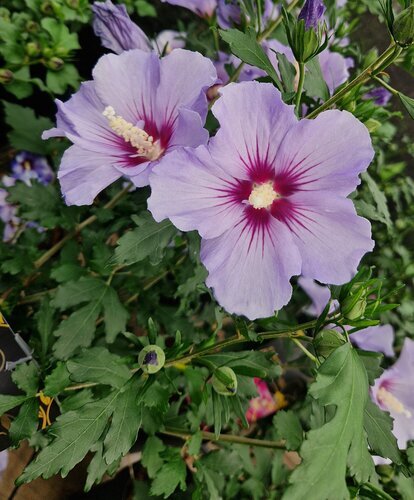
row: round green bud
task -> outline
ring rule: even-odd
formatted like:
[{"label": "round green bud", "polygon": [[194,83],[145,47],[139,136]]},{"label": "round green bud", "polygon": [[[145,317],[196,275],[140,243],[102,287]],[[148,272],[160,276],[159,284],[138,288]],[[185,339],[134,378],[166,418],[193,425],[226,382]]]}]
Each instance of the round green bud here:
[{"label": "round green bud", "polygon": [[236,375],[232,369],[228,367],[220,367],[215,370],[213,375],[212,382],[213,387],[216,392],[221,395],[226,396],[232,396],[236,395],[238,383]]},{"label": "round green bud", "polygon": [[5,85],[10,83],[13,81],[14,77],[13,73],[9,69],[3,68],[5,69],[0,69],[0,83],[5,84]]},{"label": "round green bud", "polygon": [[45,14],[52,14],[53,12],[53,6],[51,2],[49,1],[43,1],[40,7],[41,12]]},{"label": "round green bud", "polygon": [[366,300],[366,289],[361,288],[361,284],[356,283],[351,289],[350,294],[346,298],[341,305],[341,310],[344,317],[352,321],[360,318],[364,315],[367,303]]},{"label": "round green bud", "polygon": [[336,349],[342,345],[346,342],[345,338],[338,331],[334,330],[321,330],[316,336],[313,343],[316,351],[319,356],[326,358]]},{"label": "round green bud", "polygon": [[34,57],[40,54],[40,47],[38,43],[36,42],[28,42],[26,45],[26,52],[30,57]]},{"label": "round green bud", "polygon": [[27,22],[25,27],[27,32],[31,33],[35,33],[37,32],[39,28],[39,24],[32,20],[27,21]]},{"label": "round green bud", "polygon": [[138,358],[138,362],[140,367],[144,373],[153,374],[157,372],[164,366],[165,362],[165,353],[161,348],[156,345],[149,345],[144,348],[140,351]]},{"label": "round green bud", "polygon": [[50,69],[54,71],[58,71],[63,68],[64,62],[61,58],[55,57],[53,57],[46,62],[46,66]]},{"label": "round green bud", "polygon": [[400,46],[405,47],[412,45],[414,42],[414,4],[409,7],[401,12],[395,19],[394,21],[392,30],[394,39]]}]

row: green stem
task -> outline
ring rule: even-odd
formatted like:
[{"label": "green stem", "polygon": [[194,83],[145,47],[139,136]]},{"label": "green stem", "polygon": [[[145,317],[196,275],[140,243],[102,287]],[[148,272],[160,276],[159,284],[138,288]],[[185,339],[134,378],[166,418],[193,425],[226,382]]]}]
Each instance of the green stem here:
[{"label": "green stem", "polygon": [[258,33],[260,37],[261,28],[262,16],[261,0],[256,0],[257,10],[257,21]]},{"label": "green stem", "polygon": [[385,500],[393,500],[393,497],[392,497],[382,490],[376,486],[371,483],[366,483],[362,486],[365,487],[376,493],[377,495]]},{"label": "green stem", "polygon": [[315,363],[318,365],[319,363],[317,359],[309,350],[305,348],[301,342],[296,338],[291,338],[291,339],[302,351],[305,355]]},{"label": "green stem", "polygon": [[[54,245],[35,261],[34,264],[35,269],[39,269],[41,267],[51,258],[62,249],[64,245],[74,237],[80,233],[83,229],[93,223],[97,220],[97,215],[92,215],[86,219],[76,226],[74,230],[70,232]],[[116,194],[109,202],[104,205],[104,209],[110,209],[114,207],[129,191],[131,187],[131,184],[128,184],[125,188]]]},{"label": "green stem", "polygon": [[298,63],[299,67],[299,79],[298,86],[296,94],[295,103],[295,108],[296,114],[299,118],[300,116],[300,107],[304,84],[305,78],[305,65],[302,61]]},{"label": "green stem", "polygon": [[[276,449],[286,449],[284,443],[267,440],[260,440],[241,436],[226,434],[220,434],[217,438],[213,432],[201,431],[202,437],[203,440],[228,442],[253,446]],[[177,437],[187,441],[193,436],[193,434],[185,430],[167,427],[164,431],[160,431],[160,434]]]},{"label": "green stem", "polygon": [[373,79],[382,86],[394,95],[398,95],[399,93],[399,92],[377,76],[373,76]]},{"label": "green stem", "polygon": [[330,108],[334,104],[341,99],[353,89],[359,85],[361,85],[381,71],[395,60],[401,52],[400,47],[397,47],[394,43],[358,76],[311,113],[306,116],[306,118],[310,119],[314,118],[324,111]]}]

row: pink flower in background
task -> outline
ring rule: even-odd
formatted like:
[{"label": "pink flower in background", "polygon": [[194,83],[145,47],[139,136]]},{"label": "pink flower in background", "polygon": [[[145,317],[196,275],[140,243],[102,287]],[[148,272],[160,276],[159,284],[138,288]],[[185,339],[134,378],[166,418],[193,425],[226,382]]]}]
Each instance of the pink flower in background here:
[{"label": "pink flower in background", "polygon": [[274,395],[270,391],[266,382],[256,377],[254,380],[256,386],[258,390],[259,396],[250,400],[248,410],[247,408],[246,417],[249,423],[253,423],[262,418],[264,418],[274,413],[278,410],[285,406],[284,404],[278,404],[278,403]]},{"label": "pink flower in background", "polygon": [[369,166],[374,154],[367,128],[348,112],[330,111],[322,113],[314,120],[297,120],[293,107],[283,103],[280,93],[270,84],[247,82],[229,85],[222,90],[222,96],[211,109],[221,125],[207,147],[179,149],[170,156],[168,168],[156,167],[150,179],[152,193],[147,205],[157,221],[169,218],[182,231],[198,230],[202,237],[201,259],[209,273],[206,284],[211,287],[217,300],[227,311],[253,319],[270,316],[289,301],[292,293],[290,277],[300,274],[327,283],[347,283],[355,273],[361,257],[373,248],[369,221],[357,216],[352,201],[346,198],[360,182],[359,174]]}]

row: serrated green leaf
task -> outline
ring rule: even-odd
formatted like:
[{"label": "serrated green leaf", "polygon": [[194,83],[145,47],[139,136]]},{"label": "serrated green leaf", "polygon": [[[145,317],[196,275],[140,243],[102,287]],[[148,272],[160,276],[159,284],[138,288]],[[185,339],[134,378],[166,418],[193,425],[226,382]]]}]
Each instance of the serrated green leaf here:
[{"label": "serrated green leaf", "polygon": [[31,398],[24,402],[21,407],[17,416],[13,420],[10,426],[9,433],[12,444],[16,446],[21,440],[29,438],[37,430],[39,419],[38,415],[39,409],[39,403],[37,398]]},{"label": "serrated green leaf", "polygon": [[56,366],[50,374],[46,376],[43,390],[44,394],[50,397],[54,397],[61,393],[65,388],[69,386],[71,382],[70,378],[70,374],[66,367],[66,364],[62,362],[58,362]]},{"label": "serrated green leaf", "polygon": [[12,378],[16,385],[29,396],[35,396],[38,391],[39,379],[39,371],[35,363],[33,361],[25,364],[20,364],[16,366],[12,373]]},{"label": "serrated green leaf", "polygon": [[389,211],[386,197],[372,177],[366,172],[361,175],[362,179],[366,182],[369,189],[376,205],[377,211],[381,216],[388,229],[392,229],[392,225],[391,218]]},{"label": "serrated green leaf", "polygon": [[52,442],[40,451],[35,460],[26,467],[21,476],[17,479],[16,484],[20,485],[41,476],[46,479],[59,472],[64,478],[74,466],[82,460],[100,438],[115,407],[119,391],[115,391],[104,398],[87,404],[78,411],[70,411],[58,417],[49,429],[48,434],[54,437]]},{"label": "serrated green leaf", "polygon": [[112,418],[111,426],[105,438],[104,445],[105,449],[104,458],[108,465],[123,456],[128,452],[135,442],[141,425],[142,417],[141,407],[137,403],[140,390],[142,389],[142,382],[136,377],[128,382],[118,397],[116,406]]},{"label": "serrated green leaf", "polygon": [[174,457],[163,465],[156,475],[150,491],[152,495],[161,495],[165,498],[169,497],[176,489],[179,486],[182,491],[186,491],[186,466],[178,451],[177,450]]},{"label": "serrated green leaf", "polygon": [[[8,134],[8,138],[11,146],[18,150],[25,150],[33,153],[44,154],[48,152],[48,146],[41,138],[43,131],[52,127],[53,123],[48,118],[42,117],[36,117],[32,109],[3,101],[6,117],[6,122],[12,129]],[[31,93],[31,87],[29,84],[29,90]]]},{"label": "serrated green leaf", "polygon": [[368,381],[366,371],[356,351],[347,343],[334,351],[320,367],[315,382],[310,389],[310,393],[323,407],[335,405],[336,409],[333,418],[319,428],[309,431],[299,451],[303,461],[294,471],[289,479],[291,484],[283,497],[290,500],[307,498],[309,500],[331,499],[340,500],[350,498],[345,479],[347,467],[358,482],[368,482],[370,476],[375,474],[373,461],[369,452],[363,429],[364,412],[368,396]]},{"label": "serrated green leaf", "polygon": [[40,340],[40,351],[39,355],[42,362],[45,362],[47,353],[51,344],[53,340],[54,315],[54,311],[50,304],[50,300],[48,296],[42,301],[42,302],[38,312],[36,315],[37,325],[38,332]]},{"label": "serrated green leaf", "polygon": [[192,435],[188,442],[188,454],[193,456],[199,454],[202,441],[202,431],[198,431]]},{"label": "serrated green leaf", "polygon": [[278,438],[286,440],[286,448],[289,450],[297,450],[301,446],[303,439],[303,430],[299,418],[293,411],[289,410],[290,411],[281,411],[277,412],[273,420],[273,422]]},{"label": "serrated green leaf", "polygon": [[160,453],[166,449],[163,443],[158,437],[154,436],[149,436],[144,446],[142,457],[142,464],[147,470],[148,476],[153,479],[156,475],[156,474],[163,464],[163,460],[160,456]]},{"label": "serrated green leaf", "polygon": [[58,287],[56,294],[52,302],[52,306],[63,310],[82,303],[100,298],[107,290],[107,286],[102,280],[88,277],[83,277],[76,281],[72,281]]},{"label": "serrated green leaf", "polygon": [[164,249],[175,234],[176,230],[169,220],[165,220],[159,223],[151,219],[147,219],[140,227],[128,232],[121,237],[118,242],[118,246],[115,251],[115,258],[118,263],[132,264],[141,261],[161,249]]},{"label": "serrated green leaf", "polygon": [[87,347],[91,344],[96,328],[96,321],[100,312],[101,306],[101,301],[96,301],[89,304],[76,311],[60,324],[54,335],[60,338],[54,344],[53,349],[55,356],[59,359],[67,359],[78,347]]},{"label": "serrated green leaf", "polygon": [[370,400],[368,400],[365,410],[364,419],[364,428],[367,434],[368,443],[373,451],[377,454],[385,458],[388,458],[396,464],[401,464],[402,462],[396,439],[392,432],[393,426],[393,420],[389,414],[381,409],[374,403]]},{"label": "serrated green leaf", "polygon": [[105,347],[94,347],[84,351],[76,357],[68,361],[66,365],[68,372],[69,370],[71,380],[78,382],[95,382],[110,385],[115,388],[120,388],[128,381],[132,374],[124,363],[122,358],[117,355],[110,353]]},{"label": "serrated green leaf", "polygon": [[86,492],[90,491],[94,484],[97,484],[102,481],[104,475],[107,474],[111,476],[116,472],[119,466],[120,459],[115,461],[109,465],[105,461],[103,457],[103,443],[99,442],[94,448],[96,449],[94,456],[89,464],[87,471],[87,476],[85,484],[84,491]]},{"label": "serrated green leaf", "polygon": [[16,396],[10,395],[0,395],[0,416],[4,414],[10,410],[18,406],[28,400],[30,397],[26,395],[20,395]]},{"label": "serrated green leaf", "polygon": [[240,58],[243,61],[249,64],[264,70],[273,80],[280,91],[284,90],[283,89],[281,82],[277,73],[264,50],[256,39],[256,33],[254,29],[248,28],[246,34],[236,29],[219,30],[220,35],[224,41],[228,43],[233,54]]},{"label": "serrated green leaf", "polygon": [[106,337],[106,341],[109,343],[113,343],[117,335],[121,332],[125,331],[129,313],[121,303],[117,293],[113,288],[108,288],[107,292],[104,297],[103,302],[104,316]]}]

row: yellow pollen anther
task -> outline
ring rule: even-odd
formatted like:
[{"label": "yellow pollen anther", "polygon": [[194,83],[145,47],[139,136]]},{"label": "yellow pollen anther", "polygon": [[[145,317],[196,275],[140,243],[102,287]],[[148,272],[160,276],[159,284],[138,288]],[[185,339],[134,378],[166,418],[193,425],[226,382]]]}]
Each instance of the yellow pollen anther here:
[{"label": "yellow pollen anther", "polygon": [[404,406],[393,394],[388,391],[382,386],[377,393],[377,397],[380,402],[389,409],[399,414],[404,414],[408,418],[412,418],[412,413],[404,407]]},{"label": "yellow pollen anther", "polygon": [[109,125],[114,132],[137,149],[137,156],[144,156],[150,160],[154,160],[160,157],[163,151],[158,142],[154,143],[153,137],[148,134],[144,130],[137,127],[120,116],[116,114],[114,108],[111,106],[107,106],[102,114],[108,119]]},{"label": "yellow pollen anther", "polygon": [[254,185],[250,195],[248,201],[255,209],[259,209],[266,208],[270,207],[275,199],[279,198],[279,195],[273,190],[273,184],[270,180],[269,182]]}]

